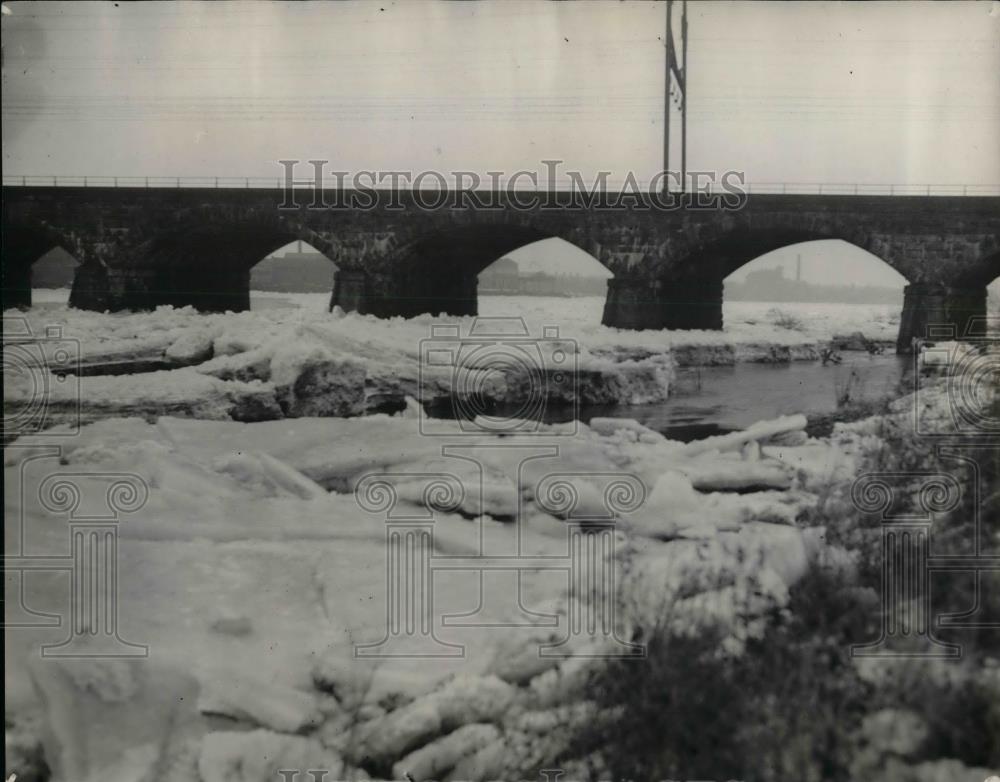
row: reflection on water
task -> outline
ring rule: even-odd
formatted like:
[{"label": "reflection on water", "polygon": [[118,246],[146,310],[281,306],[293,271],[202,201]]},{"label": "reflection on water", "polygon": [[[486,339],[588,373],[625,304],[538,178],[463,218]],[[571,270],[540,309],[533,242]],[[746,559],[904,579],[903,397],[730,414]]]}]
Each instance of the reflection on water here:
[{"label": "reflection on water", "polygon": [[673,439],[688,440],[746,427],[758,420],[798,413],[822,417],[830,416],[845,404],[874,402],[894,396],[903,380],[910,375],[913,363],[910,357],[891,355],[870,356],[860,353],[843,353],[843,364],[824,366],[819,362],[793,362],[789,364],[766,364],[746,363],[733,366],[681,369],[667,402],[648,405],[583,410],[580,417],[585,420],[602,414],[633,418]]}]

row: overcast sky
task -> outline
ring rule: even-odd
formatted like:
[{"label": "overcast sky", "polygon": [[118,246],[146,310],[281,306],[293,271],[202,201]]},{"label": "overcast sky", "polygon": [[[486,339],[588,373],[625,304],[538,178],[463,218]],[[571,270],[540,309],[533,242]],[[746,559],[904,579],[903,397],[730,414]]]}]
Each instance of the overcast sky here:
[{"label": "overcast sky", "polygon": [[[226,3],[6,3],[3,19],[3,166],[5,175],[276,176],[278,158],[323,158],[342,169],[539,170],[543,158],[558,158],[588,175],[600,169],[647,178],[661,166],[665,3],[628,2],[553,3],[513,0],[460,3],[377,0],[353,3],[230,2]],[[688,168],[745,171],[749,182],[1000,183],[1000,4],[996,3],[689,3]]]},{"label": "overcast sky", "polygon": [[[274,175],[278,158],[327,157],[346,168],[537,169],[542,158],[559,158],[584,171],[606,168],[649,175],[661,165],[664,3],[547,3],[536,0],[469,3],[376,0],[356,3],[5,3],[3,88],[5,174]],[[689,7],[689,163],[692,168],[746,169],[750,181],[1000,183],[1000,12],[996,3],[691,3]]]}]

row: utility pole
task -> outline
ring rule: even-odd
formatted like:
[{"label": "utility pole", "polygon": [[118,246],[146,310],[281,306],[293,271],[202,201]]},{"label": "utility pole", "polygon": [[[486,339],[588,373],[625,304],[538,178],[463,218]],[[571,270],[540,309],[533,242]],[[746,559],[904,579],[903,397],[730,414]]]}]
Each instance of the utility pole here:
[{"label": "utility pole", "polygon": [[682,0],[682,32],[682,65],[681,74],[682,78],[681,99],[681,117],[682,121],[681,130],[682,135],[681,142],[681,193],[686,192],[686,150],[687,128],[686,116],[687,100],[686,84],[687,64],[687,48],[688,33],[687,10],[687,0]]},{"label": "utility pole", "polygon": [[670,144],[670,121],[671,117],[670,106],[672,95],[672,84],[671,65],[673,57],[672,10],[672,0],[666,0],[665,51],[665,58],[664,136],[662,169],[664,173],[663,186],[663,193],[665,197],[669,196]]},{"label": "utility pole", "polygon": [[[673,7],[674,0],[666,0],[665,53],[664,143],[663,150],[663,172],[670,172],[670,124],[671,114],[670,105],[673,94],[673,84],[677,83],[681,115],[681,172],[680,187],[682,194],[686,188],[686,82],[687,60],[687,0],[681,0],[681,62],[678,64],[677,51],[674,41],[672,25]],[[669,194],[669,179],[665,174],[663,186],[664,194]]]}]

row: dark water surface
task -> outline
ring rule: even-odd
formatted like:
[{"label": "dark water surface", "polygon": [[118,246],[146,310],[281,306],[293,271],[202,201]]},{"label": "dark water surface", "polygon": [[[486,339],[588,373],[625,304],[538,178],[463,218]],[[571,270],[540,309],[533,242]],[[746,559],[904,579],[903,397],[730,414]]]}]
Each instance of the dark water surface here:
[{"label": "dark water surface", "polygon": [[[812,433],[822,434],[850,408],[894,397],[912,373],[913,358],[889,354],[871,356],[860,352],[844,352],[842,364],[825,366],[819,361],[800,361],[783,364],[767,363],[742,363],[734,365],[679,369],[668,401],[653,404],[584,406],[577,413],[578,419],[588,422],[595,417],[632,418],[674,440],[688,441],[744,428],[757,421],[798,413],[808,415]],[[540,417],[547,423],[566,422],[574,417],[572,408],[545,406]],[[428,410],[433,417],[451,418],[457,414],[452,405],[447,403]],[[518,405],[491,408],[488,414],[498,416],[524,414]]]},{"label": "dark water surface", "polygon": [[843,353],[843,364],[823,366],[819,361],[805,361],[777,364],[744,363],[726,367],[689,368],[680,370],[670,397],[666,402],[636,406],[618,406],[599,412],[588,409],[580,411],[583,421],[600,414],[632,418],[671,438],[685,441],[744,428],[760,420],[803,412],[812,420],[834,418],[846,406],[875,402],[895,396],[903,380],[910,376],[913,364],[912,357],[889,355],[870,356],[862,353]]}]

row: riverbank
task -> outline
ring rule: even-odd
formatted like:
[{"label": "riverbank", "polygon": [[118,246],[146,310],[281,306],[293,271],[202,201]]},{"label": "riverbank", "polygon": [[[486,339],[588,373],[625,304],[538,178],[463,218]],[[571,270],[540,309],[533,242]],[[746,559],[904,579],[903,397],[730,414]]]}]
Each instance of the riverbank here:
[{"label": "riverbank", "polygon": [[[327,769],[334,778],[530,778],[556,763],[575,780],[622,763],[620,726],[663,719],[662,707],[636,694],[712,680],[719,713],[689,712],[691,735],[712,735],[707,719],[741,711],[753,698],[766,707],[771,655],[812,661],[809,676],[791,678],[806,694],[836,682],[818,714],[861,705],[867,751],[854,748],[853,721],[837,728],[837,762],[873,780],[907,779],[885,769],[930,763],[963,780],[979,755],[936,755],[924,745],[943,730],[902,699],[898,686],[869,664],[830,673],[815,665],[812,629],[793,644],[773,636],[796,617],[818,618],[824,640],[842,609],[851,633],[824,641],[823,654],[839,654],[877,637],[878,593],[858,602],[878,570],[876,542],[850,498],[853,480],[894,455],[898,467],[913,452],[913,410],[924,431],[942,432],[949,419],[947,389],[939,383],[898,401],[881,416],[837,428],[829,439],[810,439],[795,416],[720,437],[680,444],[625,418],[540,426],[524,436],[469,433],[456,421],[438,421],[446,440],[468,447],[446,455],[413,406],[399,415],[245,423],[109,417],[62,441],[21,439],[4,455],[9,520],[22,520],[22,540],[8,524],[8,550],[56,553],[66,547],[66,517],[44,503],[44,488],[57,476],[79,487],[84,504],[101,500],[115,476],[136,476],[148,496],[119,523],[117,638],[147,647],[149,657],[129,660],[39,658],[38,647],[64,641],[67,627],[18,628],[7,634],[7,700],[25,757],[43,756],[58,779],[201,779],[205,782],[265,782],[280,769]],[[421,656],[356,659],[356,648],[378,649],[388,639],[386,520],[432,517],[433,625]],[[564,571],[531,569],[481,578],[475,558],[504,554],[560,561],[567,556],[576,518],[595,519],[608,512],[616,542],[597,561],[618,573],[614,637],[566,636],[568,618],[595,596],[574,590]],[[988,694],[990,672],[968,664],[956,671],[913,664],[938,703],[959,703],[971,687]],[[66,611],[66,581],[42,570],[22,584],[24,605],[56,616]],[[831,727],[795,706],[786,687],[774,706],[739,726],[741,733],[764,717],[795,720],[776,734],[808,736]],[[662,645],[663,629],[686,649],[686,665],[632,667],[615,657],[645,644],[649,655],[677,657]],[[620,704],[604,677],[607,670],[635,687]],[[908,725],[905,737],[894,739],[872,729],[886,721]],[[758,689],[729,675],[733,671],[753,671]],[[843,702],[851,687],[881,696]],[[703,774],[721,754],[705,753],[698,771]],[[540,643],[562,650],[549,658],[538,653]],[[761,746],[728,736],[726,747]],[[30,725],[46,727],[42,750]],[[442,567],[463,557],[468,570]],[[595,744],[595,725],[607,727]]]}]

